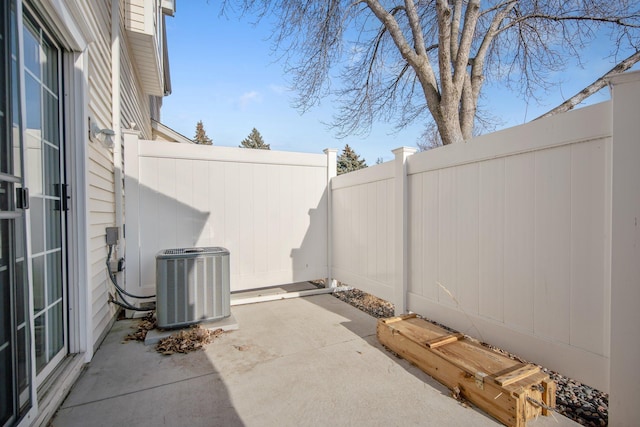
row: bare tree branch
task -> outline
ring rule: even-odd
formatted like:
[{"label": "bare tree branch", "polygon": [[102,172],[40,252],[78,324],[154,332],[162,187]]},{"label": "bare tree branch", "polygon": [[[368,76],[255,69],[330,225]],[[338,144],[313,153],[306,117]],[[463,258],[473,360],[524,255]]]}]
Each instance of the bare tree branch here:
[{"label": "bare tree branch", "polygon": [[[235,2],[227,0],[223,2],[223,14],[232,10],[275,19],[273,42],[285,63],[285,72],[298,93],[296,106],[304,111],[318,103],[325,95],[334,95],[339,107],[333,124],[344,137],[347,133],[366,132],[375,121],[394,121],[399,129],[417,120],[434,125],[443,144],[448,144],[470,138],[484,122],[479,101],[487,82],[504,86],[522,94],[527,102],[542,96],[557,85],[557,73],[566,71],[568,64],[582,65],[592,41],[607,38],[610,46],[607,59],[627,56],[640,50],[640,2],[628,0],[591,0],[569,1],[515,0],[244,0]],[[582,92],[583,97],[603,83],[596,81]],[[336,67],[340,67],[339,79],[334,78]],[[619,67],[628,69],[626,59]]]},{"label": "bare tree branch", "polygon": [[535,120],[571,110],[580,103],[590,96],[596,93],[608,84],[608,79],[612,76],[623,72],[629,69],[640,60],[640,51],[637,51],[619,63],[614,67],[585,88],[565,101],[565,102],[542,115],[533,120]]},{"label": "bare tree branch", "polygon": [[454,7],[453,18],[450,25],[451,31],[450,47],[451,53],[451,57],[455,59],[458,55],[459,41],[459,33],[460,27],[463,8],[463,0],[455,0],[453,7]]}]

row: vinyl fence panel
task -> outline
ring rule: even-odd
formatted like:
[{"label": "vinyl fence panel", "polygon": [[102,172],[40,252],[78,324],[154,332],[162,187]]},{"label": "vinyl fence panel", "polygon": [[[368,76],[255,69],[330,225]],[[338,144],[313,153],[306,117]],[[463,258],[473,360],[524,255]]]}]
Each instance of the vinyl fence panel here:
[{"label": "vinyl fence panel", "polygon": [[138,284],[138,292],[152,293],[155,286],[155,254],[162,249],[201,246],[221,246],[229,249],[231,266],[231,290],[236,291],[327,277],[327,155],[322,155],[182,144],[159,141],[131,141],[127,161],[136,163],[128,165],[127,188],[136,186],[139,203],[127,203],[127,233],[135,233],[140,250],[127,252],[138,258],[132,261],[134,271],[127,277],[128,287]]}]

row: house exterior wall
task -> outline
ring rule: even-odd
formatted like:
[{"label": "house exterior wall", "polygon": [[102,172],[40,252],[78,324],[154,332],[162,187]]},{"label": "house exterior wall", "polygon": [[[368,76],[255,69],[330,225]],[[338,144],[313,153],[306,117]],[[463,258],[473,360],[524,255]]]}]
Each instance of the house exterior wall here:
[{"label": "house exterior wall", "polygon": [[127,8],[126,12],[128,13],[128,25],[131,29],[142,32],[146,31],[145,26],[144,6],[145,0],[128,0],[122,5]]},{"label": "house exterior wall", "polygon": [[[126,2],[122,2],[119,9],[121,14],[120,25],[120,45],[121,55],[120,86],[122,106],[121,107],[121,120],[120,125],[122,129],[128,129],[134,122],[144,138],[151,139],[151,120],[150,122],[152,108],[150,96],[144,93],[133,59],[129,39],[125,27]],[[144,9],[139,9],[141,14]],[[131,0],[131,4],[136,3]],[[159,113],[159,107],[156,113]]]},{"label": "house exterior wall", "polygon": [[[133,123],[144,137],[151,138],[151,97],[143,90],[132,54],[125,26],[126,1],[120,1],[117,9],[120,14],[118,18],[119,32],[116,43],[119,47],[119,78],[117,83],[113,80],[112,23],[112,3],[108,0],[102,0],[91,4],[82,3],[86,15],[95,29],[96,41],[89,46],[90,64],[89,89],[89,115],[102,128],[116,129],[116,144],[120,143],[120,147],[106,148],[98,143],[90,143],[89,148],[89,207],[91,302],[93,346],[97,346],[111,323],[117,307],[108,303],[112,286],[109,280],[105,264],[107,249],[105,242],[105,227],[123,225],[124,192],[122,185],[125,158],[121,154],[124,149],[120,130],[130,128]],[[115,249],[114,258],[124,256],[124,240],[121,234],[121,244]],[[119,280],[123,280],[123,276],[119,274]]]},{"label": "house exterior wall", "polygon": [[[105,267],[107,249],[105,245],[105,227],[115,226],[115,203],[113,151],[96,142],[88,142],[88,186],[89,264],[91,307],[92,342],[90,346],[95,347],[108,326],[117,308],[108,304],[109,285]],[[112,60],[111,39],[111,1],[102,0],[91,3],[80,3],[85,18],[93,29],[95,40],[89,45],[88,114],[92,121],[101,128],[112,128],[112,91],[111,64]]]},{"label": "house exterior wall", "polygon": [[[119,123],[113,123],[113,103],[112,54],[111,0],[102,0],[91,4],[81,3],[85,16],[94,29],[95,41],[89,47],[89,116],[100,128],[127,129],[134,122],[144,135],[151,135],[149,96],[145,95],[138,80],[135,65],[132,60],[124,28],[124,18],[120,17],[120,83],[120,116]],[[123,170],[124,157],[120,156],[114,160],[114,148],[106,148],[99,143],[89,143],[88,165],[89,193],[90,268],[92,304],[93,346],[97,345],[114,316],[117,307],[107,303],[111,287],[105,265],[107,250],[105,243],[105,228],[119,225],[116,215],[117,193],[117,169]],[[118,10],[123,14],[125,3],[121,2]],[[120,164],[114,164],[118,159]]]}]

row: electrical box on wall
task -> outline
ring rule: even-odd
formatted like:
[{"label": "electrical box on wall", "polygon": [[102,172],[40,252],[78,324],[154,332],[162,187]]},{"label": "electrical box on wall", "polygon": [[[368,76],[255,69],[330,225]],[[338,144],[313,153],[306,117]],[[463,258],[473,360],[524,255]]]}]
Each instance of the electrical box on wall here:
[{"label": "electrical box on wall", "polygon": [[119,231],[118,227],[107,227],[106,230],[106,241],[107,245],[116,245],[118,241],[119,237]]}]

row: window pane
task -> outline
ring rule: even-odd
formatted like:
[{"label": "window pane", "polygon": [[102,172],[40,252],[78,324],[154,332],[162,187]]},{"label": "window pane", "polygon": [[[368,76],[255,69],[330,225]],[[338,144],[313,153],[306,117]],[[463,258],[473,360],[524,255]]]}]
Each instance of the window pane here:
[{"label": "window pane", "polygon": [[62,297],[62,280],[61,269],[62,267],[61,252],[57,251],[46,255],[47,259],[47,296],[48,294],[47,303],[51,304]]},{"label": "window pane", "polygon": [[44,170],[45,186],[44,190],[46,195],[60,197],[60,163],[59,150],[43,142],[44,152]]},{"label": "window pane", "polygon": [[26,281],[25,269],[26,261],[24,245],[25,241],[24,226],[24,217],[21,216],[15,219],[14,232],[16,237],[15,242],[15,249],[16,253],[15,258],[15,277],[16,299],[16,322],[18,326],[20,326],[27,321],[26,316],[28,304],[26,289],[28,285]]},{"label": "window pane", "polygon": [[46,364],[47,360],[46,359],[46,317],[44,313],[34,319],[35,341],[36,368],[38,374]]},{"label": "window pane", "polygon": [[23,54],[25,67],[35,75],[39,80],[40,76],[41,51],[39,44],[39,36],[36,30],[34,29],[25,21],[24,30],[23,32],[24,48]]},{"label": "window pane", "polygon": [[42,169],[43,156],[42,151],[42,143],[39,136],[35,136],[31,133],[27,133],[25,141],[27,146],[27,164],[28,184],[31,196],[43,194],[42,181],[43,181],[42,174],[43,174]]},{"label": "window pane", "polygon": [[25,390],[28,386],[28,357],[27,350],[29,345],[28,340],[28,334],[26,333],[27,327],[23,327],[18,330],[17,337],[18,363],[18,391],[19,393]]},{"label": "window pane", "polygon": [[11,310],[6,308],[11,307],[10,301],[10,295],[11,287],[9,266],[10,260],[10,249],[9,245],[10,235],[10,220],[0,220],[0,307],[2,308],[0,311],[0,347],[8,343],[11,337]]},{"label": "window pane", "polygon": [[25,291],[26,284],[24,281],[24,267],[25,263],[24,260],[15,263],[15,272],[16,294],[16,322],[18,326],[22,325],[26,320],[26,306],[27,308],[25,297],[26,296]]},{"label": "window pane", "polygon": [[32,253],[37,254],[43,252],[45,248],[44,241],[44,199],[37,197],[30,197],[30,208],[29,210],[31,214],[31,231]]},{"label": "window pane", "polygon": [[12,393],[12,381],[5,380],[12,378],[11,347],[8,345],[4,347],[0,346],[0,377],[4,379],[0,384],[0,424],[4,425],[11,417],[13,412],[12,403],[13,398]]},{"label": "window pane", "polygon": [[26,121],[27,131],[39,139],[42,137],[41,128],[41,85],[30,75],[25,73],[26,110]]},{"label": "window pane", "polygon": [[16,254],[16,260],[22,260],[25,256],[25,250],[24,245],[25,241],[24,226],[24,216],[19,216],[21,217],[16,218],[15,226],[16,244],[15,248]]},{"label": "window pane", "polygon": [[[20,102],[18,86],[20,77],[18,71],[18,65],[16,53],[17,47],[17,37],[12,37],[11,44],[11,96],[12,118],[13,154],[14,168],[13,173],[20,178],[22,174],[21,159],[22,161],[22,151],[20,145]],[[17,35],[15,17],[15,13],[11,13],[11,32],[13,35]]]},{"label": "window pane", "polygon": [[64,341],[63,320],[63,306],[61,301],[48,311],[48,324],[49,346],[48,359],[51,359],[62,349]]},{"label": "window pane", "polygon": [[22,151],[20,143],[21,139],[20,136],[20,130],[17,124],[12,127],[12,140],[13,144],[12,148],[13,154],[13,167],[12,174],[18,178],[22,177]]},{"label": "window pane", "polygon": [[9,200],[11,193],[11,189],[13,186],[8,182],[4,181],[0,181],[0,211],[5,211],[9,210]]},{"label": "window pane", "polygon": [[6,130],[6,117],[4,111],[2,111],[3,107],[4,106],[0,106],[0,172],[9,174],[10,172],[11,174],[10,167],[11,164],[9,155],[10,151],[10,142],[5,140]]},{"label": "window pane", "polygon": [[34,314],[36,314],[46,306],[45,295],[45,256],[39,256],[32,259],[33,281],[33,288]]},{"label": "window pane", "polygon": [[42,124],[43,130],[43,138],[47,141],[56,146],[59,146],[59,114],[58,101],[57,97],[45,90],[44,92],[44,123]]},{"label": "window pane", "polygon": [[43,41],[42,53],[43,55],[43,84],[53,92],[58,93],[58,62],[57,51],[45,41]]},{"label": "window pane", "polygon": [[[6,63],[5,41],[2,35],[4,31],[4,24],[0,33],[0,60],[2,61],[0,64],[0,86],[0,172],[7,173],[11,173],[10,168],[10,142],[6,140],[6,133],[8,121],[6,98],[6,91],[7,89],[5,85],[7,69],[6,68],[7,61]],[[2,14],[0,14],[0,19],[3,19]]]},{"label": "window pane", "polygon": [[60,200],[45,200],[46,210],[46,219],[45,217],[46,225],[46,249],[48,250],[60,248],[62,246],[61,237],[61,223]]},{"label": "window pane", "polygon": [[0,307],[3,307],[0,311],[0,378],[2,378],[0,389],[0,424],[4,424],[12,413],[12,382],[7,380],[13,378],[11,357],[13,348],[10,341],[11,337],[11,311],[5,308],[10,307],[9,254],[9,234],[10,220],[0,220]]},{"label": "window pane", "polygon": [[12,67],[11,73],[12,72],[11,86],[12,86],[12,120],[14,124],[18,123],[20,116],[19,92],[18,88],[18,84],[17,59],[13,56],[11,65]]}]

